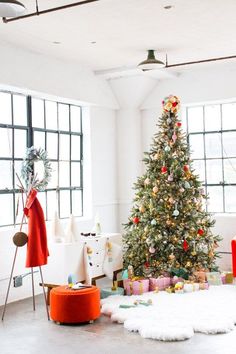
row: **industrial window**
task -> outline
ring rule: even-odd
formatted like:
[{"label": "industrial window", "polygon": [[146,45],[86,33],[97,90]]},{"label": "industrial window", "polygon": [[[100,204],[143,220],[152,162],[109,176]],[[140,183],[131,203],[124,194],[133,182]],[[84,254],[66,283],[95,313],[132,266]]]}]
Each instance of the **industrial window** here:
[{"label": "industrial window", "polygon": [[67,218],[71,213],[75,216],[82,216],[83,212],[83,145],[82,122],[82,110],[80,106],[48,100],[43,98],[34,97],[12,92],[0,91],[0,168],[1,172],[0,177],[0,226],[4,226],[16,224],[20,222],[21,214],[16,219],[16,212],[18,200],[20,196],[16,173],[20,174],[21,164],[26,152],[26,148],[32,146],[45,149],[51,162],[52,170],[52,178],[46,190],[38,193],[38,197],[44,210],[46,220],[50,220],[53,216],[54,212],[58,211],[60,218]]},{"label": "industrial window", "polygon": [[199,175],[207,194],[209,195],[206,205],[206,209],[210,212],[227,213],[236,212],[236,143],[236,102],[226,102],[226,103],[203,105],[186,107],[185,123],[190,150],[194,168]]}]

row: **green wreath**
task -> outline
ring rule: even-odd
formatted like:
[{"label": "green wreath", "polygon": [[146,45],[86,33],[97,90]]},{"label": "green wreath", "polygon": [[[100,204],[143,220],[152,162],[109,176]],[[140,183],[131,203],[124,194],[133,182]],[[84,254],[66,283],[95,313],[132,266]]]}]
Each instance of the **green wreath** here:
[{"label": "green wreath", "polygon": [[32,182],[34,174],[34,163],[37,162],[41,161],[43,162],[44,170],[44,175],[43,179],[39,180],[36,178],[33,183],[33,188],[39,191],[44,191],[50,181],[51,175],[52,170],[51,165],[47,157],[47,152],[43,149],[42,148],[36,149],[36,148],[32,146],[32,147],[28,148],[26,152],[26,155],[22,163],[21,171],[21,175],[26,185],[27,191],[29,186]]}]

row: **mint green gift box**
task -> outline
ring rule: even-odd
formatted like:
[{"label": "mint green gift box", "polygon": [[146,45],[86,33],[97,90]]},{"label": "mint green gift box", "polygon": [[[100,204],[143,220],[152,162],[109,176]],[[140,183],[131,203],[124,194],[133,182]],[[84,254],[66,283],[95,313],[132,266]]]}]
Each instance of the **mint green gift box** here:
[{"label": "mint green gift box", "polygon": [[108,297],[108,296],[117,295],[124,295],[124,289],[120,287],[119,288],[118,286],[116,290],[112,290],[111,287],[106,287],[108,288],[102,288],[100,291],[101,300],[102,299],[104,299]]}]

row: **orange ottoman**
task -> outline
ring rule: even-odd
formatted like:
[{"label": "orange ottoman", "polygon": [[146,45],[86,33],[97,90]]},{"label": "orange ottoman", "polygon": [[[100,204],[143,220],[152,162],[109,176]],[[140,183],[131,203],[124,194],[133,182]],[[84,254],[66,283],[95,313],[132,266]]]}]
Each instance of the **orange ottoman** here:
[{"label": "orange ottoman", "polygon": [[97,319],[100,315],[100,293],[99,289],[95,286],[88,288],[78,290],[74,290],[70,289],[66,286],[60,286],[52,289],[50,293],[50,313],[51,319],[57,322],[62,323],[75,323],[86,322],[91,321]]}]

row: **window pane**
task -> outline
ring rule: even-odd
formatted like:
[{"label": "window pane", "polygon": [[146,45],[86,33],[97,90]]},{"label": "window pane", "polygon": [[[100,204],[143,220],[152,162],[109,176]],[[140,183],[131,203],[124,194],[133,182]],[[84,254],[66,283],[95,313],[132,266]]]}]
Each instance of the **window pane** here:
[{"label": "window pane", "polygon": [[[14,216],[16,217],[15,223],[17,224],[20,224],[22,219],[23,210],[22,193],[15,193],[15,212],[18,214]],[[25,202],[25,195],[23,195],[24,199]],[[25,223],[25,220],[24,221]]]},{"label": "window pane", "polygon": [[0,150],[0,157],[12,157],[12,129],[0,128],[0,135],[1,139]]},{"label": "window pane", "polygon": [[225,189],[225,212],[236,212],[236,187],[234,186],[226,186]]},{"label": "window pane", "polygon": [[211,186],[213,187],[207,187],[207,190],[209,197],[208,201],[207,199],[208,211],[211,212],[223,212],[223,187],[219,186],[220,187]]},{"label": "window pane", "polygon": [[59,182],[58,181],[58,162],[51,162],[50,161],[52,170],[51,173],[51,178],[48,184],[47,188],[55,188],[57,187]]},{"label": "window pane", "polygon": [[46,220],[46,193],[44,192],[38,192],[37,195],[37,197],[40,203],[44,213],[44,217]]},{"label": "window pane", "polygon": [[236,159],[224,159],[224,179],[225,183],[236,183]]},{"label": "window pane", "polygon": [[205,143],[206,157],[209,158],[216,157],[220,157],[222,156],[221,143],[221,134],[217,133],[212,133],[214,134],[206,134],[205,137]]},{"label": "window pane", "polygon": [[58,106],[58,110],[59,126],[59,130],[69,131],[69,105],[63,104],[59,104]]},{"label": "window pane", "polygon": [[25,130],[15,129],[14,132],[14,157],[20,158],[24,157],[26,153],[27,141],[27,131]]},{"label": "window pane", "polygon": [[15,188],[19,188],[20,183],[16,175],[17,173],[18,175],[21,180],[21,181],[23,184],[24,186],[24,182],[21,176],[22,161],[14,161],[14,166],[15,182]]},{"label": "window pane", "polygon": [[44,127],[44,101],[40,99],[33,98],[32,101],[32,123],[33,127],[45,128]]},{"label": "window pane", "polygon": [[203,130],[203,108],[202,106],[200,107],[192,107],[187,109],[188,117],[188,132],[202,132]]},{"label": "window pane", "polygon": [[18,125],[22,125],[27,126],[27,112],[26,107],[27,109],[26,102],[26,97],[22,95],[13,95],[13,124]]},{"label": "window pane", "polygon": [[58,157],[58,134],[56,133],[47,133],[47,150],[48,158],[51,159],[57,159]]},{"label": "window pane", "polygon": [[60,147],[60,160],[70,160],[70,136],[65,134],[61,134],[59,135]]},{"label": "window pane", "polygon": [[80,163],[74,162],[72,162],[71,165],[71,185],[74,186],[79,187],[81,184],[80,167]]},{"label": "window pane", "polygon": [[207,179],[207,183],[210,184],[219,184],[223,182],[222,164],[222,160],[220,159],[215,159],[213,160],[206,160],[206,165]]},{"label": "window pane", "polygon": [[70,186],[70,168],[69,162],[59,162],[59,186],[62,187],[66,187]]},{"label": "window pane", "polygon": [[0,160],[0,169],[1,173],[0,184],[0,189],[11,189],[13,188],[12,173],[12,163],[9,161],[4,161]]},{"label": "window pane", "polygon": [[48,219],[50,220],[54,217],[54,213],[57,211],[58,213],[58,205],[57,200],[56,191],[48,191],[47,194],[47,205]]},{"label": "window pane", "polygon": [[45,134],[44,132],[34,131],[34,147],[38,149],[38,148],[42,148],[45,149]]},{"label": "window pane", "polygon": [[75,216],[82,216],[82,195],[81,191],[74,190],[73,192],[72,190],[72,214]]},{"label": "window pane", "polygon": [[205,183],[205,164],[204,160],[194,160],[193,163],[193,167],[195,170],[195,174],[199,175],[199,179],[204,183]]},{"label": "window pane", "polygon": [[71,159],[74,160],[80,160],[80,137],[81,136],[73,135],[71,137]]},{"label": "window pane", "polygon": [[13,194],[0,194],[0,225],[9,225],[13,224]]},{"label": "window pane", "polygon": [[[222,132],[223,142],[223,153],[224,157],[236,157],[236,132],[224,132],[223,134]],[[235,118],[236,120],[236,117]]]},{"label": "window pane", "polygon": [[235,120],[236,114],[236,103],[229,103],[225,104],[222,104],[222,129],[225,130],[232,129],[236,129],[236,118]]},{"label": "window pane", "polygon": [[203,138],[203,134],[197,134],[195,135],[189,135],[190,151],[192,160],[193,159],[204,158],[204,149]]},{"label": "window pane", "polygon": [[220,105],[208,105],[206,106],[205,107],[205,131],[212,131],[221,130],[221,112]]},{"label": "window pane", "polygon": [[62,218],[69,217],[70,213],[70,191],[64,190],[66,191],[61,190],[60,193],[60,217]]},{"label": "window pane", "polygon": [[46,128],[49,129],[56,130],[58,129],[57,120],[57,103],[52,101],[45,101],[45,105],[46,123]]},{"label": "window pane", "polygon": [[81,111],[80,107],[75,106],[71,106],[71,131],[74,132],[81,132]]},{"label": "window pane", "polygon": [[0,123],[5,124],[12,124],[11,106],[11,94],[2,92],[0,92]]}]

